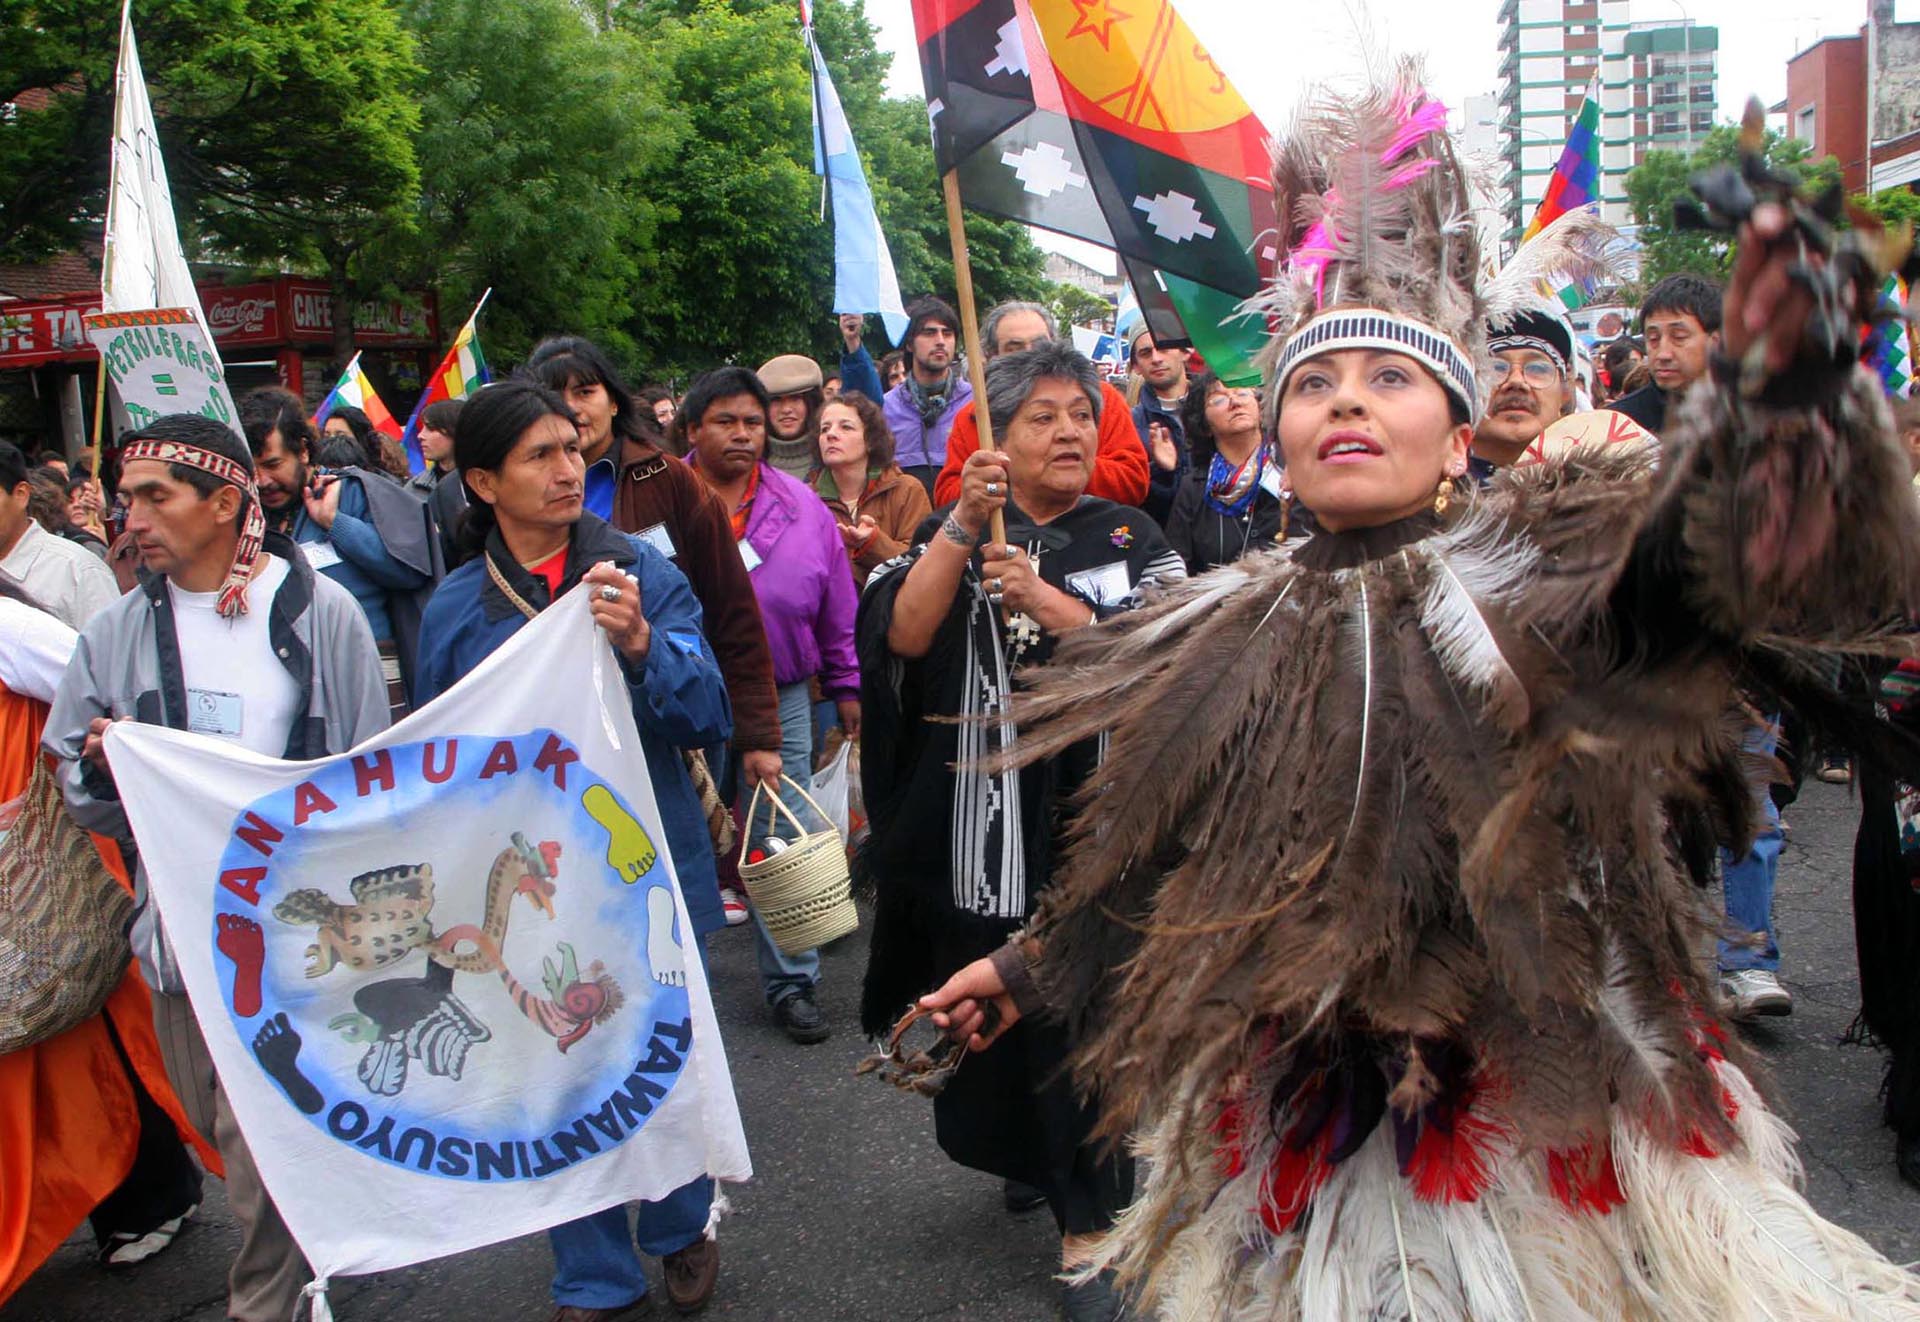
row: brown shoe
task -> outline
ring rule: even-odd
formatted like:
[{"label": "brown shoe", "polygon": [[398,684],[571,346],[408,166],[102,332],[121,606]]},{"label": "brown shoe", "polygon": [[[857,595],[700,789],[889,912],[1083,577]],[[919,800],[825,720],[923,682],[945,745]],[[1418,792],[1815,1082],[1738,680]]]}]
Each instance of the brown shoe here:
[{"label": "brown shoe", "polygon": [[638,1301],[616,1308],[606,1309],[575,1306],[559,1306],[550,1322],[613,1322],[617,1319],[637,1317],[652,1310],[648,1307],[648,1296],[643,1296]]},{"label": "brown shoe", "polygon": [[685,1248],[662,1258],[662,1265],[669,1298],[676,1311],[683,1314],[693,1314],[703,1309],[710,1300],[716,1288],[719,1269],[719,1253],[716,1241],[704,1236]]}]

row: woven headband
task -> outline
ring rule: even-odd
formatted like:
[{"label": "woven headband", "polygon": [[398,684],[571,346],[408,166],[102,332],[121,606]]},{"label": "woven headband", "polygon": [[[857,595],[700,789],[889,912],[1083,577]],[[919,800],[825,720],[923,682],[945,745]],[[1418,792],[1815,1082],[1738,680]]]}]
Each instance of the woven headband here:
[{"label": "woven headband", "polygon": [[1490,340],[1488,346],[1490,352],[1526,349],[1538,351],[1551,359],[1563,374],[1568,370],[1568,364],[1562,353],[1552,342],[1540,337],[1525,335],[1501,335]]},{"label": "woven headband", "polygon": [[1375,349],[1406,354],[1423,364],[1470,416],[1477,412],[1476,373],[1465,353],[1448,336],[1417,320],[1378,308],[1339,308],[1318,315],[1287,340],[1276,365],[1274,399],[1280,398],[1291,372],[1307,359],[1342,350]]},{"label": "woven headband", "polygon": [[216,603],[217,612],[226,619],[248,611],[247,591],[263,542],[266,524],[252,469],[219,452],[178,441],[148,438],[133,441],[122,450],[121,461],[148,460],[184,466],[210,475],[242,491],[248,499],[234,556]]}]

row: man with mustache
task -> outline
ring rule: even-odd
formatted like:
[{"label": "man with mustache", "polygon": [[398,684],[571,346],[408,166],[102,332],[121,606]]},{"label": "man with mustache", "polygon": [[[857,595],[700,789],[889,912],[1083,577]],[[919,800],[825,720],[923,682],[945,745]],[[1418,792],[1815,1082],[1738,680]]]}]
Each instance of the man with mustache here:
[{"label": "man with mustache", "polygon": [[1573,333],[1565,319],[1543,308],[1524,312],[1503,326],[1490,328],[1491,372],[1492,389],[1485,412],[1474,428],[1473,455],[1496,467],[1511,467],[1551,424],[1574,410],[1574,393],[1568,367],[1573,357]]}]

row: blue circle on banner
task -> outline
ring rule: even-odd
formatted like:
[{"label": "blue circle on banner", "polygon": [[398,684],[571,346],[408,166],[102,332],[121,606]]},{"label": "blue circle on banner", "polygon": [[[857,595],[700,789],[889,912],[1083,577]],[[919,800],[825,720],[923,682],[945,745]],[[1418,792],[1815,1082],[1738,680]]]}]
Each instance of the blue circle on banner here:
[{"label": "blue circle on banner", "polygon": [[516,736],[445,736],[342,759],[251,803],[236,816],[214,887],[212,966],[232,1026],[262,1071],[249,1085],[271,1090],[332,1140],[394,1166],[451,1180],[495,1182],[544,1178],[616,1149],[640,1133],[682,1074],[693,1041],[685,962],[699,957],[677,922],[664,845],[563,735],[542,728]]}]

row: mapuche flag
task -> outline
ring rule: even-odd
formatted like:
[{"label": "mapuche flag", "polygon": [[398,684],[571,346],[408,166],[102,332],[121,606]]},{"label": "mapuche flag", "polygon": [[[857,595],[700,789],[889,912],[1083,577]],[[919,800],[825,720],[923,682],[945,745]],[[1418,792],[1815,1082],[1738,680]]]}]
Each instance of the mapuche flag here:
[{"label": "mapuche flag", "polygon": [[1255,248],[1273,227],[1274,207],[1265,130],[1167,0],[1144,0],[1119,10],[1108,0],[915,0],[914,9],[938,164],[959,171],[962,196],[969,205],[1114,248],[1131,263],[1171,273],[1241,298],[1253,295],[1277,254]]}]

